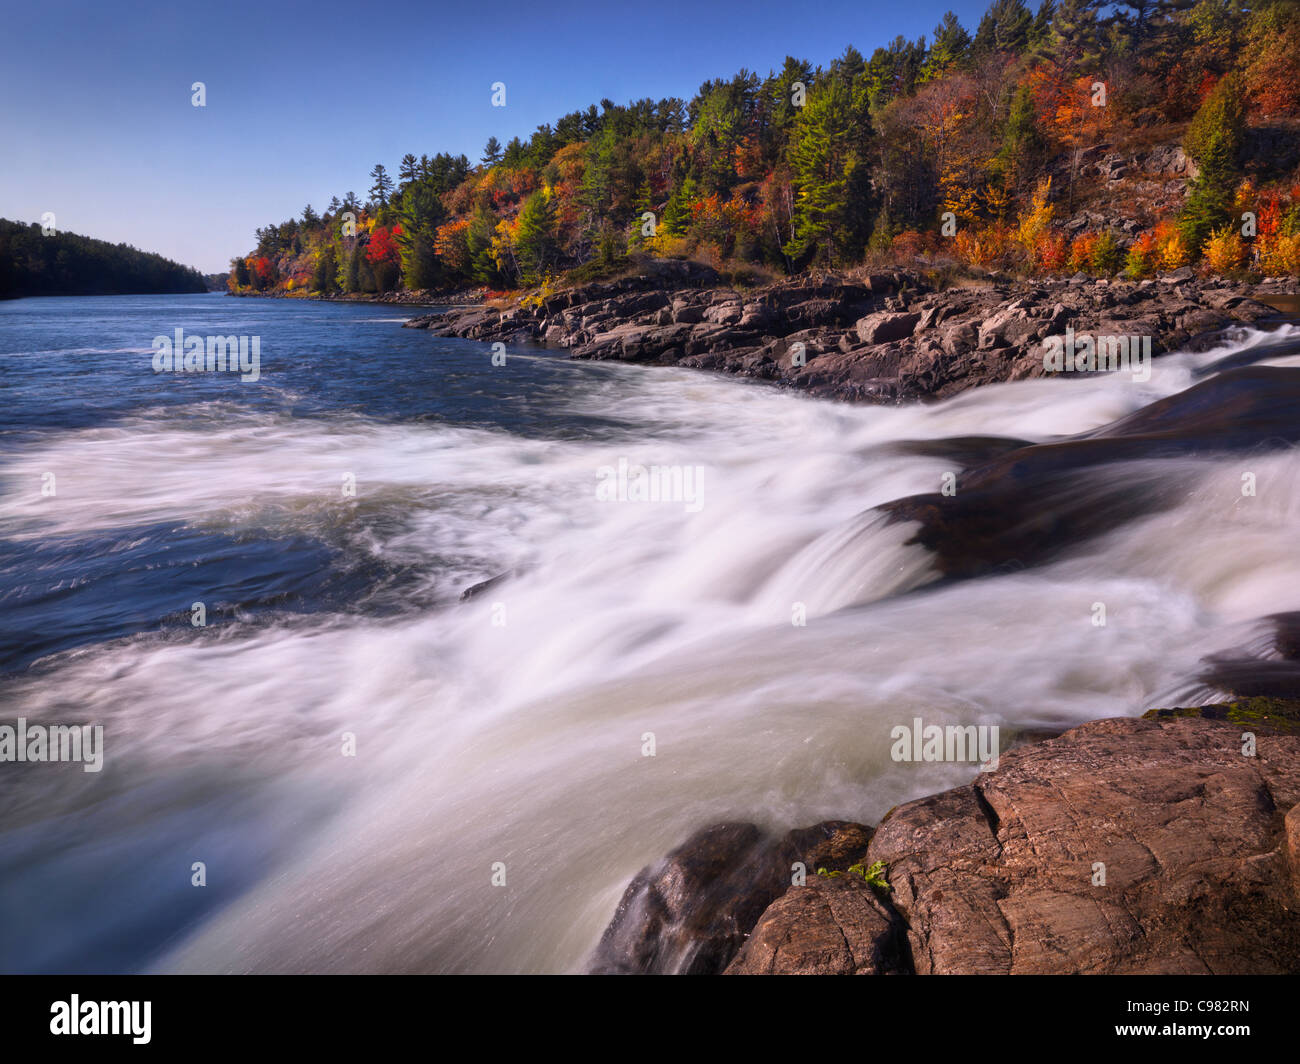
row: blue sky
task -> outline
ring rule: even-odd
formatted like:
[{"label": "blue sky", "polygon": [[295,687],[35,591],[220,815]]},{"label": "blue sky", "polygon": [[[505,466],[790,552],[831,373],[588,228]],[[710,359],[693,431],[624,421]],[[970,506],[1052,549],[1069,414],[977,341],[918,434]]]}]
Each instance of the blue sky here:
[{"label": "blue sky", "polygon": [[[664,0],[634,7],[617,2],[480,2],[365,5],[132,0],[122,3],[31,0],[7,6],[0,80],[0,216],[33,222],[53,210],[58,228],[153,250],[206,271],[225,270],[231,257],[251,249],[254,228],[298,214],[308,201],[318,209],[350,189],[364,197],[375,161],[395,171],[403,153],[463,152],[476,161],[488,136],[526,138],[537,125],[601,100],[692,95],[704,79],[730,76],[743,66],[765,75],[789,54],[824,65],[851,43],[865,54],[898,35],[927,35],[950,8],[972,32],[988,0],[917,0],[912,3]],[[491,107],[491,84],[507,84],[507,107]],[[191,84],[206,83],[207,106],[191,106]]]}]

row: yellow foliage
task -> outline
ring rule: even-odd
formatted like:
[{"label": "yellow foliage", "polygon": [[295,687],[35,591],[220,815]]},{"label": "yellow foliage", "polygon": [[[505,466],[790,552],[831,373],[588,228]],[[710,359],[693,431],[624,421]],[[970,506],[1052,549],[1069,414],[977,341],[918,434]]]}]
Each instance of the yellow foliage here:
[{"label": "yellow foliage", "polygon": [[1254,184],[1250,179],[1245,179],[1240,184],[1235,194],[1234,201],[1234,210],[1238,213],[1255,210],[1258,194]]},{"label": "yellow foliage", "polygon": [[1164,269],[1169,270],[1177,269],[1188,264],[1191,260],[1191,250],[1178,230],[1174,229],[1165,237],[1160,246],[1160,262]]},{"label": "yellow foliage", "polygon": [[1221,274],[1230,273],[1240,269],[1246,260],[1247,246],[1239,232],[1233,225],[1226,225],[1220,229],[1212,232],[1206,242],[1203,251],[1206,263],[1211,271]]},{"label": "yellow foliage", "polygon": [[548,269],[537,291],[524,296],[520,301],[523,306],[533,309],[539,309],[544,301],[555,293],[557,282],[552,272]]},{"label": "yellow foliage", "polygon": [[1049,226],[1054,216],[1054,208],[1049,202],[1051,176],[1039,181],[1032,196],[1032,202],[1028,210],[1022,211],[1018,219],[1016,237],[1018,243],[1024,248],[1032,252]]},{"label": "yellow foliage", "polygon": [[1261,267],[1265,273],[1271,276],[1288,275],[1300,275],[1300,232],[1290,234],[1277,234],[1263,248],[1261,254]]}]

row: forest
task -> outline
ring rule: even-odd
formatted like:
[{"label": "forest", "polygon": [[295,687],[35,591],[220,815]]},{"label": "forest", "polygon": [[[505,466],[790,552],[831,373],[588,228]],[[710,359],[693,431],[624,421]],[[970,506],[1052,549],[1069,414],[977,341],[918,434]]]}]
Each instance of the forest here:
[{"label": "forest", "polygon": [[231,291],[325,295],[481,288],[502,291],[607,275],[638,254],[695,258],[743,277],[881,261],[937,263],[1030,276],[1079,273],[1140,278],[1187,266],[1224,275],[1280,276],[1300,273],[1300,10],[1295,0],[1045,0],[1033,11],[1020,0],[994,0],[973,30],[947,12],[928,38],[894,40],[865,55],[851,45],[825,68],[791,56],[765,76],[743,69],[728,79],[705,81],[692,99],[603,100],[503,144],[491,136],[477,162],[462,154],[404,155],[393,175],[381,161],[370,170],[368,193],[335,196],[326,208],[256,230],[254,251],[231,262]]},{"label": "forest", "polygon": [[201,273],[154,253],[144,252],[125,244],[115,244],[75,234],[44,230],[42,226],[0,219],[0,298],[28,296],[193,293],[208,290]]}]

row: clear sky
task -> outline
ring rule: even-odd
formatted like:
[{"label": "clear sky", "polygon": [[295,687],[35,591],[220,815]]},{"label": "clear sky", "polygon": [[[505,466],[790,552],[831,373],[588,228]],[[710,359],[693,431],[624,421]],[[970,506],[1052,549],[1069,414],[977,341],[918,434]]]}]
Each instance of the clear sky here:
[{"label": "clear sky", "polygon": [[[791,55],[825,65],[851,43],[866,55],[898,35],[928,37],[946,9],[953,9],[972,33],[988,0],[811,0],[665,0],[633,5],[614,0],[473,0],[363,4],[169,0],[11,0],[0,19],[0,216],[31,222],[52,210],[59,229],[138,246],[212,273],[226,270],[231,257],[251,250],[254,228],[297,215],[308,202],[319,209],[351,189],[364,199],[376,161],[394,172],[403,153],[463,152],[476,162],[489,135],[527,138],[538,125],[607,97],[621,103],[644,97],[691,97],[704,79],[730,76],[743,67],[765,74]],[[507,84],[507,107],[491,107],[491,84]],[[191,106],[191,84],[206,84],[206,107]]]}]

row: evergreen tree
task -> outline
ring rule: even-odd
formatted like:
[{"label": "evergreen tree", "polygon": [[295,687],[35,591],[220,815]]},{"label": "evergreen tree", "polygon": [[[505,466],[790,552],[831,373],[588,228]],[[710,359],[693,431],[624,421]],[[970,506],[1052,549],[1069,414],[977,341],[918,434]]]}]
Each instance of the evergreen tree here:
[{"label": "evergreen tree", "polygon": [[369,193],[370,201],[381,207],[386,206],[393,189],[393,183],[384,166],[380,163],[375,165],[370,174],[373,183]]},{"label": "evergreen tree", "polygon": [[360,273],[362,260],[362,254],[360,246],[355,243],[347,255],[342,286],[343,290],[348,293],[355,293],[362,290]]},{"label": "evergreen tree", "polygon": [[1098,0],[1058,0],[1051,26],[1055,62],[1071,72],[1086,73],[1094,71],[1100,62],[1103,50],[1100,30],[1096,16]]},{"label": "evergreen tree", "polygon": [[490,136],[485,146],[482,158],[483,165],[490,167],[494,166],[500,163],[502,159],[502,150],[499,140],[494,136]]},{"label": "evergreen tree", "polygon": [[1234,195],[1241,173],[1239,161],[1245,125],[1243,96],[1239,78],[1230,74],[1218,83],[1196,114],[1184,142],[1185,149],[1198,166],[1199,172],[1191,186],[1190,194],[1179,220],[1182,235],[1193,252],[1199,251],[1211,231],[1231,220]]},{"label": "evergreen tree", "polygon": [[321,250],[318,255],[313,273],[312,290],[324,294],[332,294],[336,288],[335,276],[337,268],[333,244],[326,244]]},{"label": "evergreen tree", "polygon": [[972,46],[973,53],[982,56],[994,51],[1006,51],[1018,53],[1026,47],[1033,22],[1033,16],[1021,0],[994,0],[979,23]]},{"label": "evergreen tree", "polygon": [[1036,114],[1032,94],[1028,86],[1021,86],[1013,97],[1008,118],[1003,130],[1002,145],[995,159],[996,166],[1002,177],[1006,190],[1013,191],[1025,187],[1042,166],[1046,150],[1046,145],[1037,127]]},{"label": "evergreen tree", "polygon": [[660,231],[670,236],[680,237],[686,233],[691,220],[690,203],[699,197],[698,185],[694,178],[688,176],[674,186],[664,210],[664,214],[659,227]]},{"label": "evergreen tree", "polygon": [[555,235],[555,218],[551,198],[542,190],[531,194],[524,202],[519,215],[515,251],[520,270],[520,280],[529,285],[540,283],[546,270],[554,261],[557,249]]},{"label": "evergreen tree", "polygon": [[948,10],[934,30],[932,43],[923,68],[923,80],[930,80],[941,76],[964,63],[967,57],[971,43],[970,35],[961,24],[954,12]]},{"label": "evergreen tree", "polygon": [[495,231],[496,221],[484,207],[478,206],[472,215],[466,234],[470,271],[475,282],[486,285],[496,284],[499,279],[499,272],[491,253],[492,239]]},{"label": "evergreen tree", "polygon": [[866,173],[862,149],[869,126],[865,108],[841,78],[830,78],[811,94],[792,142],[789,159],[797,188],[792,238],[784,250],[793,259],[841,260],[860,251],[865,237],[856,209],[862,204],[853,202],[854,194],[861,190]]}]

